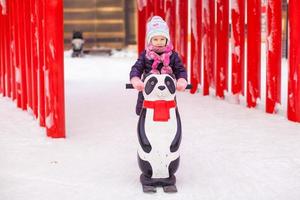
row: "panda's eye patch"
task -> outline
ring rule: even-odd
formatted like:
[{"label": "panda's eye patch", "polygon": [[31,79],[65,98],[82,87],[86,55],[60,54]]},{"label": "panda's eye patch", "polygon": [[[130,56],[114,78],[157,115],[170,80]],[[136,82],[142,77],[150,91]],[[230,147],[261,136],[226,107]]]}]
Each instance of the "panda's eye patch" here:
[{"label": "panda's eye patch", "polygon": [[168,89],[171,94],[174,94],[176,90],[176,87],[172,78],[168,76],[165,78],[165,85],[166,85]]},{"label": "panda's eye patch", "polygon": [[146,83],[145,88],[145,92],[147,95],[151,93],[155,87],[155,85],[156,85],[158,81],[156,77],[151,77]]}]

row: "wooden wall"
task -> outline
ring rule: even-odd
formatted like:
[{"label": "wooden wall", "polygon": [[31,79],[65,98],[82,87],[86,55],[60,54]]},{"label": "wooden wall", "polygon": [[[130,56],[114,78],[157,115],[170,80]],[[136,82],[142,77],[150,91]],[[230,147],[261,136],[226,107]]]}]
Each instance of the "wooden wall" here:
[{"label": "wooden wall", "polygon": [[83,35],[85,40],[85,48],[97,48],[102,47],[117,48],[121,48],[127,45],[136,43],[135,37],[136,27],[135,8],[136,10],[135,0],[64,0],[64,18],[65,38],[65,48],[70,48],[70,43],[73,31],[78,30],[83,31]]}]

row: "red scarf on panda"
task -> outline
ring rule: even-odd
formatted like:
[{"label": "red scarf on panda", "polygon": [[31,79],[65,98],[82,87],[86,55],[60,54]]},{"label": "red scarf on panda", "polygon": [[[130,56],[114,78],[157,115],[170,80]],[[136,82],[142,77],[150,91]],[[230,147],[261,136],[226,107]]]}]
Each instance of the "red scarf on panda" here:
[{"label": "red scarf on panda", "polygon": [[154,109],[154,113],[153,120],[156,121],[163,121],[165,122],[169,120],[170,118],[170,109],[176,107],[176,103],[175,100],[167,101],[163,100],[151,101],[144,100],[143,107],[146,108]]}]

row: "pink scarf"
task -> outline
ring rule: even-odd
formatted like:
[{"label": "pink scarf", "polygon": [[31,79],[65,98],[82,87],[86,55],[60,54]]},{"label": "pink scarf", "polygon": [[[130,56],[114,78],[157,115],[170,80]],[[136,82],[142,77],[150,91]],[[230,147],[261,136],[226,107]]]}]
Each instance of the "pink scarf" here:
[{"label": "pink scarf", "polygon": [[[173,47],[170,43],[163,47],[156,47],[151,44],[147,45],[146,50],[146,55],[147,59],[152,60],[154,60],[152,67],[151,73],[156,74],[160,74],[159,70],[157,68],[160,63],[163,63],[163,66],[161,70],[161,74],[172,74],[173,72],[171,67],[169,66],[170,62],[170,57],[172,53]],[[160,55],[158,55],[158,53],[163,53]]]}]

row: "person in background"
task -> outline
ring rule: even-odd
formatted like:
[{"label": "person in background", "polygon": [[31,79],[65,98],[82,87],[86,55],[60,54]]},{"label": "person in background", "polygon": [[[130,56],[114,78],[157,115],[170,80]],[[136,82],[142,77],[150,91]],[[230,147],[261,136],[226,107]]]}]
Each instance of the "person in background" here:
[{"label": "person in background", "polygon": [[81,31],[75,31],[73,32],[72,41],[72,48],[73,52],[72,53],[72,57],[83,57],[84,53],[83,55],[83,46],[84,42],[83,35]]}]

